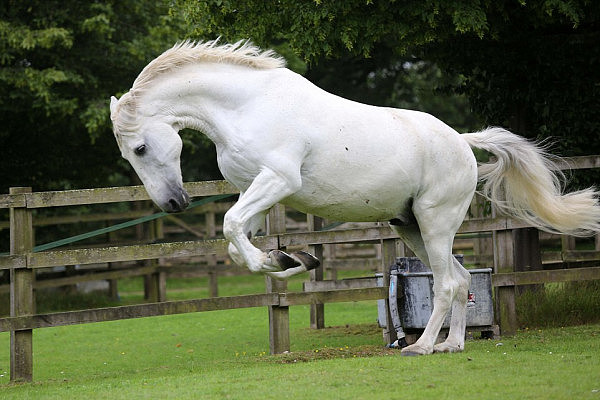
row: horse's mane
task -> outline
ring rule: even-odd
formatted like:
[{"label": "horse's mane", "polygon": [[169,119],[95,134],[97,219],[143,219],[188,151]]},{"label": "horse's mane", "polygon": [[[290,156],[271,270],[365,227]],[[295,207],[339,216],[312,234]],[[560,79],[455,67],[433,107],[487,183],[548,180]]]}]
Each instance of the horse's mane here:
[{"label": "horse's mane", "polygon": [[135,80],[130,91],[122,96],[115,111],[111,115],[117,140],[128,131],[134,131],[137,125],[136,118],[136,98],[138,94],[143,92],[157,76],[184,66],[199,62],[207,62],[226,63],[242,65],[257,69],[271,69],[285,67],[286,63],[284,59],[271,50],[262,50],[246,39],[232,44],[219,45],[218,39],[212,41],[198,42],[187,40],[177,44],[157,57],[146,66]]},{"label": "horse's mane", "polygon": [[218,45],[218,40],[202,42],[185,41],[177,44],[157,57],[146,66],[134,82],[132,90],[141,90],[158,75],[176,68],[198,62],[208,62],[227,63],[243,65],[258,69],[269,69],[285,67],[285,60],[271,50],[264,51],[247,40],[239,41],[233,44]]}]

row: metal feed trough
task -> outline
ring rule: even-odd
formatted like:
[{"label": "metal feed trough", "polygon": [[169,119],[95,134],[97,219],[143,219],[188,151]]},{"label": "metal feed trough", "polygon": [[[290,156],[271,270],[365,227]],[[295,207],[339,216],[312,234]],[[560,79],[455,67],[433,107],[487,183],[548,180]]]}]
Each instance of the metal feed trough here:
[{"label": "metal feed trough", "polygon": [[[410,336],[409,341],[417,340],[415,335],[422,333],[431,315],[433,307],[433,273],[416,257],[401,257],[396,259],[396,263],[390,267],[389,302],[389,312],[393,326],[399,340],[390,346],[405,346],[407,342],[406,335]],[[493,310],[491,276],[492,271],[490,268],[469,270],[472,279],[469,291],[469,298],[467,306],[467,332],[481,332],[482,338],[492,338],[498,331],[498,327],[493,325]],[[381,327],[387,327],[387,312],[384,300],[378,300],[378,322]],[[450,323],[450,312],[444,321],[443,328],[447,333]],[[378,286],[383,286],[383,273],[376,274]],[[463,255],[455,255],[458,261],[463,265]]]}]

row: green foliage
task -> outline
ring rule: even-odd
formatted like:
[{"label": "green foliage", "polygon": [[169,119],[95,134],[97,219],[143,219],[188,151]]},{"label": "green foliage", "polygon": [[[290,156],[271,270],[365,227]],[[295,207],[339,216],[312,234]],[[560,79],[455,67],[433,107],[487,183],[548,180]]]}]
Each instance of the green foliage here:
[{"label": "green foliage", "polygon": [[[249,37],[261,46],[274,48],[286,57],[290,68],[306,75],[329,91],[368,103],[421,109],[435,114],[461,131],[481,126],[475,118],[466,118],[472,108],[487,124],[507,126],[529,137],[556,136],[557,151],[565,155],[600,153],[599,120],[596,115],[600,100],[599,35],[600,3],[583,0],[548,0],[543,2],[470,0],[466,1],[326,0],[283,2],[248,0],[163,0],[152,2],[137,0],[106,0],[93,2],[46,0],[21,1],[7,0],[0,4],[0,130],[0,193],[10,186],[32,185],[36,189],[56,189],[66,187],[88,187],[106,184],[115,173],[128,175],[130,171],[121,160],[110,131],[107,97],[125,92],[148,61],[185,36],[211,40],[220,35],[225,42]],[[212,148],[198,144],[197,133],[185,133],[184,170],[190,180],[218,176],[212,160],[207,165],[188,160],[201,152],[213,154]]]},{"label": "green foliage", "polygon": [[46,0],[28,1],[7,0],[0,4],[0,146],[3,156],[0,162],[0,192],[4,194],[9,186],[33,186],[34,190],[70,187],[91,187],[106,184],[115,171],[126,173],[118,162],[120,156],[112,136],[108,107],[109,96],[126,91],[135,77],[146,63],[180,38],[179,24],[173,23],[169,15],[167,1],[109,0],[94,2]]},{"label": "green foliage", "polygon": [[371,58],[349,57],[322,60],[316,65],[312,65],[305,76],[321,88],[349,99],[375,105],[417,110],[431,113],[459,131],[463,133],[481,128],[481,123],[471,111],[466,95],[453,93],[452,88],[464,81],[461,76],[444,74],[434,63],[422,60],[415,57],[400,56],[389,53],[386,49],[376,49],[376,56]]},{"label": "green foliage", "polygon": [[[551,152],[565,156],[600,154],[600,119],[597,114],[600,107],[600,70],[598,62],[600,58],[600,29],[600,2],[552,1],[519,7],[505,8],[503,15],[489,15],[488,22],[494,34],[481,38],[471,35],[462,35],[448,38],[442,44],[434,43],[421,47],[422,57],[434,61],[446,71],[467,77],[457,90],[469,97],[472,108],[490,125],[503,125],[521,135],[538,140],[550,138]],[[600,182],[600,171],[577,171],[571,177],[571,188],[581,188]]]},{"label": "green foliage", "polygon": [[550,327],[570,326],[574,325],[596,323],[600,322],[600,281],[582,281],[551,284],[547,284],[538,290],[526,291],[517,298],[517,315],[521,328]]},{"label": "green foliage", "polygon": [[370,57],[377,43],[389,43],[396,51],[405,52],[409,46],[427,43],[437,38],[439,31],[451,31],[471,32],[482,36],[488,31],[485,10],[478,0],[462,1],[451,1],[433,0],[425,2],[415,0],[409,1],[383,1],[361,0],[338,1],[328,0],[289,2],[266,2],[254,0],[237,1],[219,0],[196,1],[176,0],[176,7],[187,19],[195,35],[202,37],[221,36],[228,40],[237,38],[250,37],[263,45],[279,40],[289,43],[292,49],[303,55],[307,60],[314,61],[323,56],[337,57],[349,54]]},{"label": "green foliage", "polygon": [[531,14],[533,26],[544,26],[550,21],[570,24],[571,27],[578,27],[586,17],[592,5],[586,0],[556,0],[530,3],[507,0],[496,2],[476,0],[461,1],[457,0],[402,1],[392,0],[379,1],[365,0],[352,0],[344,1],[324,0],[293,2],[265,2],[257,0],[232,1],[228,0],[206,0],[202,1],[176,0],[174,8],[185,17],[189,24],[190,33],[200,37],[222,36],[228,40],[250,37],[264,46],[277,41],[286,41],[296,51],[310,61],[318,60],[324,56],[338,57],[352,55],[371,56],[377,45],[384,44],[396,51],[402,53],[428,43],[441,43],[448,38],[466,33],[478,37],[498,37],[505,26],[510,26],[521,21],[513,18],[515,13]]}]

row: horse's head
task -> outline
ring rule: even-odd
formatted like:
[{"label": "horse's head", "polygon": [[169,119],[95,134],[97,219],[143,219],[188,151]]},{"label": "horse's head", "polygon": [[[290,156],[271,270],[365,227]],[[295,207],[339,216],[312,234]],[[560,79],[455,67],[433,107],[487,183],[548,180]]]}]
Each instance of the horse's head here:
[{"label": "horse's head", "polygon": [[135,103],[128,92],[119,100],[112,96],[110,106],[115,136],[123,157],[128,160],[140,178],[153,201],[163,210],[167,212],[179,212],[185,210],[189,203],[189,197],[183,186],[180,164],[180,158],[182,147],[182,141],[176,129],[168,123],[157,118],[146,118],[140,121],[136,116]]}]

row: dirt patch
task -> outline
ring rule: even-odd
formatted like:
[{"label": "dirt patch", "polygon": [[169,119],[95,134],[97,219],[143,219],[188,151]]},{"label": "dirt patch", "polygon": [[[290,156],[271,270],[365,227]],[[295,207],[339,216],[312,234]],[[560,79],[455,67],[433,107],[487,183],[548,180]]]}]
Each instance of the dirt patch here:
[{"label": "dirt patch", "polygon": [[[326,346],[316,346],[310,350],[288,352],[281,354],[272,355],[265,357],[261,357],[261,361],[287,364],[290,363],[307,362],[320,360],[346,358],[370,357],[400,355],[400,349],[388,349],[383,345],[375,345],[371,344],[361,345],[355,345]],[[302,335],[313,338],[315,342],[319,342],[324,339],[341,338],[346,338],[350,336],[359,336],[363,337],[375,335],[381,335],[381,329],[375,324],[356,324],[354,325],[332,326],[317,330],[308,328],[301,329]]]},{"label": "dirt patch", "polygon": [[346,346],[337,348],[329,348],[329,347],[307,351],[290,352],[271,356],[268,361],[273,362],[287,364],[291,363],[306,362],[329,359],[367,357],[381,356],[400,355],[400,350],[386,348],[382,346],[367,345],[350,347]]}]

